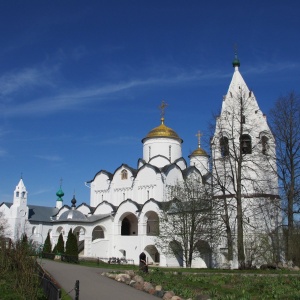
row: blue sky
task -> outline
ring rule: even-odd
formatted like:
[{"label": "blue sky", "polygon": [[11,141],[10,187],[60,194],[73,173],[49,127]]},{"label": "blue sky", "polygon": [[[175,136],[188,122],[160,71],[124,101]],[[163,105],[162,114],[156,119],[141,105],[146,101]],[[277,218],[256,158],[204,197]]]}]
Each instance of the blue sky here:
[{"label": "blue sky", "polygon": [[94,1],[39,1],[0,1],[0,93],[0,201],[12,201],[13,192],[22,174],[27,189],[30,204],[54,206],[61,177],[65,204],[70,204],[74,191],[78,203],[89,202],[89,189],[83,185],[102,169],[112,172],[124,162],[136,168],[137,159],[142,156],[142,138],[153,128],[160,124],[160,115],[158,108],[163,98],[169,105],[166,114],[166,125],[174,129],[184,141],[183,150],[185,159],[197,146],[196,134],[199,129],[209,136],[208,126],[213,120],[213,113],[219,112],[223,96],[227,91],[233,72],[234,44],[238,44],[238,54],[241,64],[240,71],[249,87],[253,89],[261,109],[266,115],[277,98],[293,90],[299,93],[300,66],[299,14],[300,1],[294,0],[199,1],[154,0],[124,1],[120,0]]}]

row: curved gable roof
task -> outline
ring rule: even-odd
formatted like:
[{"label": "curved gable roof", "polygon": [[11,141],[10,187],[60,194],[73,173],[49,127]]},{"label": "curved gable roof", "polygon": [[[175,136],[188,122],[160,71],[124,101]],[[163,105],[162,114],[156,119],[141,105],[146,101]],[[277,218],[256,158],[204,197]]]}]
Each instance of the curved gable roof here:
[{"label": "curved gable roof", "polygon": [[145,163],[137,172],[136,176],[144,169],[147,167],[149,167],[153,169],[156,173],[161,173],[160,169],[157,167],[149,163]]},{"label": "curved gable roof", "polygon": [[159,157],[166,159],[169,163],[170,162],[169,158],[166,157],[166,156],[159,154],[157,155],[156,155],[152,157],[151,158],[149,161],[150,165],[151,163],[151,161]]},{"label": "curved gable roof", "polygon": [[105,205],[111,206],[112,209],[114,213],[115,212],[117,211],[117,207],[113,205],[109,202],[105,200],[105,201],[102,202],[97,205],[94,209],[93,215],[94,213],[98,208],[99,207],[102,205],[107,204]]},{"label": "curved gable roof", "polygon": [[202,178],[202,175],[198,169],[194,166],[191,166],[189,167],[184,170],[183,170],[182,174],[183,172],[183,178],[186,179],[188,175],[189,174],[194,171],[200,175]]},{"label": "curved gable roof", "polygon": [[137,210],[138,212],[141,211],[143,205],[139,204],[136,202],[128,198],[128,199],[125,200],[121,202],[119,206],[117,208],[117,212],[121,206],[127,202],[129,202],[133,204],[137,207]]},{"label": "curved gable roof", "polygon": [[86,183],[90,183],[94,181],[97,176],[102,173],[102,174],[106,174],[104,175],[108,176],[109,180],[111,181],[113,177],[113,174],[105,170],[99,170],[101,171],[97,172],[92,180],[86,181]]},{"label": "curved gable roof", "polygon": [[135,169],[126,164],[123,164],[115,170],[112,176],[114,177],[117,171],[122,168],[128,169],[132,174],[133,177],[136,177],[136,175],[138,171],[138,170]]},{"label": "curved gable roof", "polygon": [[181,174],[182,172],[182,171],[180,167],[175,163],[171,163],[171,164],[165,166],[161,169],[162,173],[166,174],[172,167],[174,167],[180,170]]}]

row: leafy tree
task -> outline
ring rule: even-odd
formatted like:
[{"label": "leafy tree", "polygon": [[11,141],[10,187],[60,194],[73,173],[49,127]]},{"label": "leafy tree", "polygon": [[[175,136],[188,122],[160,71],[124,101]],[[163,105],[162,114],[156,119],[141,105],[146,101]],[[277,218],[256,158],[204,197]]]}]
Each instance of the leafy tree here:
[{"label": "leafy tree", "polygon": [[44,244],[43,248],[43,252],[46,253],[51,253],[52,251],[52,247],[50,237],[50,235],[48,231],[47,237]]},{"label": "leafy tree", "polygon": [[290,93],[282,97],[277,100],[274,107],[271,111],[270,117],[271,121],[271,126],[276,140],[277,150],[277,167],[280,186],[280,195],[282,199],[283,207],[284,212],[287,218],[287,229],[285,233],[287,237],[286,254],[287,260],[293,260],[295,256],[295,251],[299,253],[299,248],[295,250],[294,244],[294,239],[296,235],[294,231],[296,216],[300,214],[300,96],[295,94],[295,92],[290,92]]},{"label": "leafy tree", "polygon": [[66,243],[66,254],[72,256],[77,256],[78,258],[78,248],[77,239],[75,235],[73,234],[72,229],[70,229],[68,235],[68,237]]}]

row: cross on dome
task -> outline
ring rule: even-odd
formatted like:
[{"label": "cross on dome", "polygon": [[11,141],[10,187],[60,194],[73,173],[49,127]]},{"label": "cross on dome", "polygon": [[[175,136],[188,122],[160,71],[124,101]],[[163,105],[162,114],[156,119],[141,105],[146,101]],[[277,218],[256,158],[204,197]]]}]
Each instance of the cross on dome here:
[{"label": "cross on dome", "polygon": [[203,135],[200,131],[199,129],[197,133],[195,136],[197,137],[198,141],[198,148],[200,148],[201,143],[200,142],[201,138]]},{"label": "cross on dome", "polygon": [[161,112],[161,117],[162,121],[164,120],[165,112],[165,110],[168,105],[163,99],[162,102],[160,106],[159,107],[159,108]]}]

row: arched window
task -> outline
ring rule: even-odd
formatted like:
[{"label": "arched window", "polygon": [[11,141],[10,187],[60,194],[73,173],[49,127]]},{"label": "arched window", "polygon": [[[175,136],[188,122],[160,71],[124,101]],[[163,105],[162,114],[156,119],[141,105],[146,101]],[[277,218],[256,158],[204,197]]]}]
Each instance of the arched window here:
[{"label": "arched window", "polygon": [[22,196],[20,197],[25,198],[25,192],[23,190],[22,195]]},{"label": "arched window", "polygon": [[16,197],[19,197],[19,191],[16,192]]},{"label": "arched window", "polygon": [[222,157],[228,156],[229,154],[229,142],[227,137],[222,137],[220,140],[220,149]]},{"label": "arched window", "polygon": [[251,154],[252,152],[252,148],[251,137],[249,135],[245,134],[243,134],[241,138],[241,145],[242,153],[245,154]]},{"label": "arched window", "polygon": [[267,154],[268,148],[268,139],[269,141],[268,137],[264,136],[262,136],[261,139],[262,148],[262,152],[265,156]]},{"label": "arched window", "polygon": [[93,241],[97,239],[104,239],[104,232],[101,226],[97,226],[93,229],[92,236],[92,241]]},{"label": "arched window", "polygon": [[121,178],[122,180],[126,180],[128,178],[128,174],[127,170],[123,169],[121,172]]},{"label": "arched window", "polygon": [[122,222],[121,231],[121,235],[130,235],[130,220],[129,222],[128,218],[125,217]]}]

